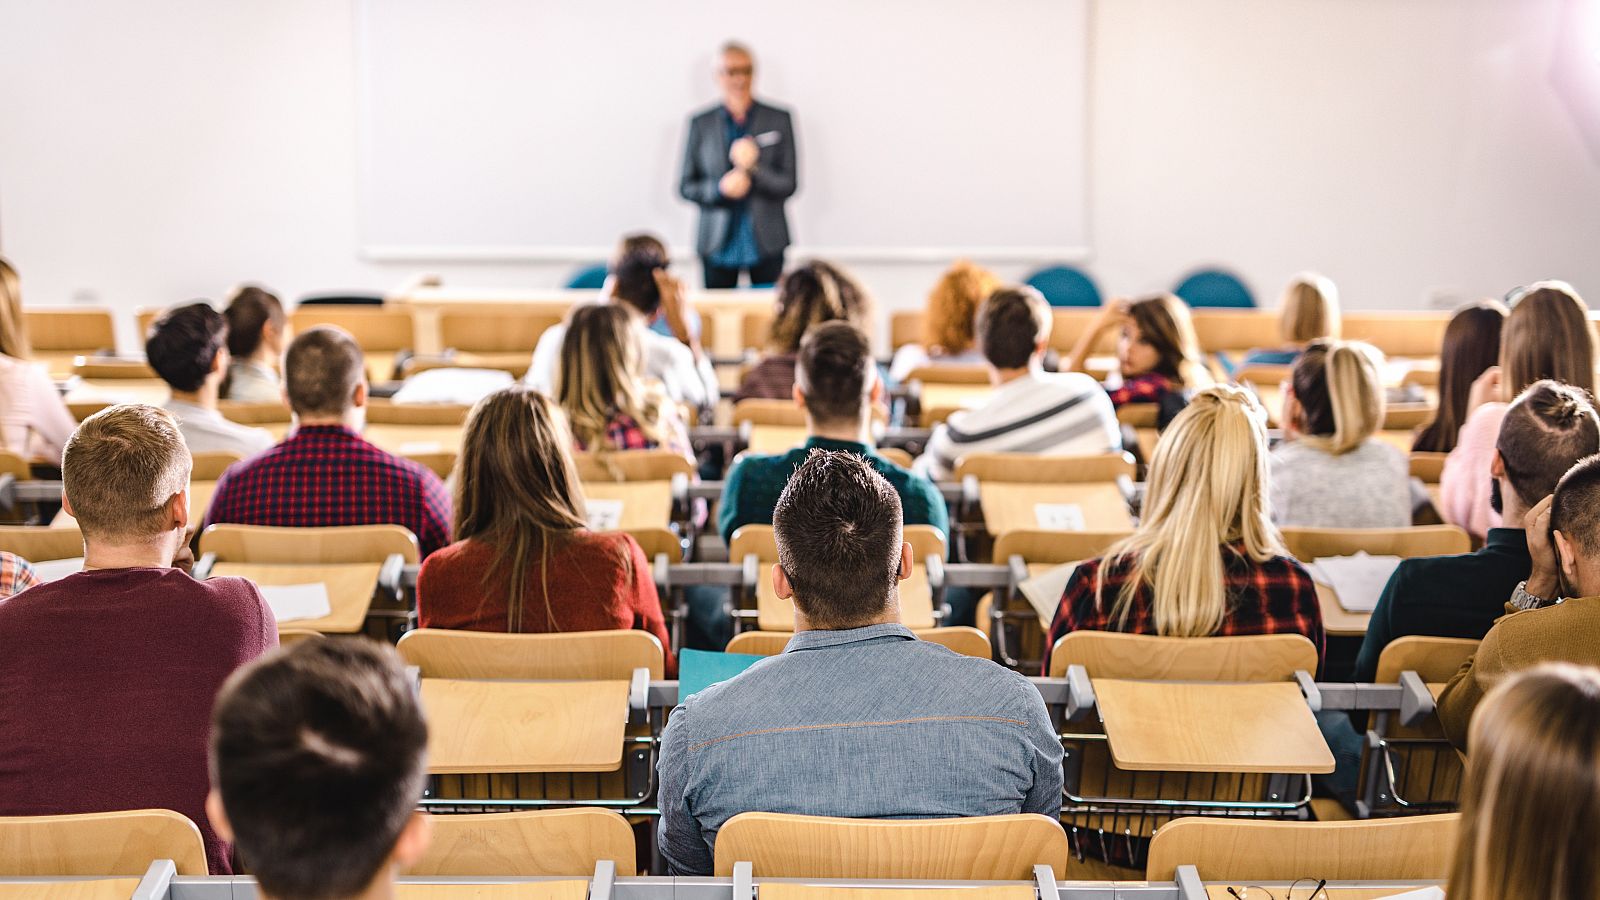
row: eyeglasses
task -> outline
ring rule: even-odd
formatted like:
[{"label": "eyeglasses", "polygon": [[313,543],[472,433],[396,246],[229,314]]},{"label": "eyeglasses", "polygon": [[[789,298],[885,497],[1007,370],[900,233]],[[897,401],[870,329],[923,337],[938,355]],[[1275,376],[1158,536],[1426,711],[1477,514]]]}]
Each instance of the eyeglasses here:
[{"label": "eyeglasses", "polygon": [[[1316,900],[1319,894],[1325,900],[1329,897],[1326,890],[1327,879],[1315,879],[1307,877],[1298,879],[1292,882],[1285,895],[1285,900],[1294,900],[1296,889],[1304,882],[1316,882],[1314,886],[1303,900]],[[1269,900],[1278,900],[1275,896],[1265,888],[1258,885],[1248,885],[1237,888],[1230,886],[1226,888],[1226,893],[1237,900],[1248,900],[1253,891],[1258,891]]]},{"label": "eyeglasses", "polygon": [[732,67],[723,67],[721,71],[725,75],[731,77],[736,77],[743,76],[747,77],[752,76],[754,71],[753,66],[734,66]]}]

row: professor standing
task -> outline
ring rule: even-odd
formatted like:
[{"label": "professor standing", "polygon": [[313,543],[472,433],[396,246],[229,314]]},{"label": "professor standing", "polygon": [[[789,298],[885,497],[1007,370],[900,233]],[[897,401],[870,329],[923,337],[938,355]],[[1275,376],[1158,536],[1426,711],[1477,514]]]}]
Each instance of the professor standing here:
[{"label": "professor standing", "polygon": [[797,150],[790,112],[753,100],[754,62],[752,54],[741,43],[724,43],[715,76],[723,94],[723,101],[691,118],[679,188],[681,196],[701,207],[696,246],[702,262],[705,288],[736,288],[741,271],[748,271],[751,285],[775,284],[783,269],[785,251],[790,242],[784,204],[797,188]]}]

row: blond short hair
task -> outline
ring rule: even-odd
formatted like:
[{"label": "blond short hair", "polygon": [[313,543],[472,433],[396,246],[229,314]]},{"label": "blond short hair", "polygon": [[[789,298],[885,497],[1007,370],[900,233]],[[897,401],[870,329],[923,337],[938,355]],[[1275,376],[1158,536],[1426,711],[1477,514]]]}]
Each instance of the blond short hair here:
[{"label": "blond short hair", "polygon": [[111,538],[149,538],[164,530],[164,509],[173,496],[188,489],[192,459],[173,414],[149,405],[129,404],[113,406],[84,420],[65,445],[62,464],[64,493],[84,535]]}]

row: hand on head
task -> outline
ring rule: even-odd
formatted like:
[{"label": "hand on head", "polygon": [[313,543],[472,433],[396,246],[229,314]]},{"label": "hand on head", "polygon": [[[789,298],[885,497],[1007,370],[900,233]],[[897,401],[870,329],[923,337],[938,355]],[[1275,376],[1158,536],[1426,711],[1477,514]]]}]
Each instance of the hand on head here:
[{"label": "hand on head", "polygon": [[1531,561],[1531,567],[1526,589],[1533,595],[1551,600],[1559,590],[1560,563],[1555,548],[1550,526],[1553,495],[1547,495],[1529,510],[1524,519],[1528,549]]},{"label": "hand on head", "polygon": [[1474,380],[1469,390],[1468,409],[1469,414],[1483,404],[1489,402],[1504,401],[1503,390],[1502,372],[1499,366],[1490,366]]}]

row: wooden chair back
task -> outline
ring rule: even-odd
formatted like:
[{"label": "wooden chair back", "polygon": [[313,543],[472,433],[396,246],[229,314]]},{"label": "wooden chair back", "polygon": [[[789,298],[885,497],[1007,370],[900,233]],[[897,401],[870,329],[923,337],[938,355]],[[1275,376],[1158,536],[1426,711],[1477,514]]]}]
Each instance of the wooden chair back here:
[{"label": "wooden chair back", "polygon": [[1050,660],[1050,677],[1063,677],[1071,664],[1083,665],[1092,678],[1186,681],[1247,682],[1292,680],[1297,670],[1315,673],[1318,662],[1317,648],[1308,638],[1297,634],[1283,634],[1189,638],[1088,631],[1069,632],[1055,643]]},{"label": "wooden chair back", "polygon": [[167,307],[136,307],[134,311],[136,330],[136,338],[142,344],[147,337],[151,328],[156,320],[167,311]]},{"label": "wooden chair back", "polygon": [[[1099,308],[1052,309],[1053,323],[1050,338],[1050,347],[1059,353],[1066,354],[1072,352],[1083,333],[1102,312]],[[1119,335],[1114,329],[1103,334],[1090,351],[1097,355],[1114,355]]]},{"label": "wooden chair back", "polygon": [[729,877],[736,862],[749,861],[756,877],[975,880],[1032,880],[1034,865],[1049,865],[1058,877],[1064,877],[1070,850],[1065,833],[1056,819],[1034,814],[915,820],[855,819],[749,812],[731,817],[719,830],[715,847],[715,876]]},{"label": "wooden chair back", "polygon": [[159,378],[148,363],[141,359],[120,358],[109,356],[83,356],[75,359],[72,368],[73,374],[81,378],[90,379],[125,380],[150,380]]},{"label": "wooden chair back", "polygon": [[1405,558],[1468,553],[1471,549],[1470,537],[1457,526],[1437,525],[1387,529],[1337,529],[1285,528],[1281,530],[1285,545],[1295,559],[1310,561],[1324,557],[1353,555],[1360,550],[1373,555],[1389,555]]},{"label": "wooden chair back", "polygon": [[1270,348],[1283,344],[1277,310],[1245,309],[1196,309],[1190,313],[1198,342],[1202,351],[1208,354],[1221,352],[1236,353],[1258,348]]},{"label": "wooden chair back", "polygon": [[440,449],[414,450],[406,449],[398,455],[422,465],[442,479],[447,479],[452,475],[459,455],[454,449]]},{"label": "wooden chair back", "polygon": [[391,353],[417,347],[415,318],[412,309],[401,306],[311,304],[296,307],[290,315],[292,331],[299,333],[316,326],[327,325],[338,327],[349,333],[364,352],[378,352]]},{"label": "wooden chair back", "polygon": [[1379,683],[1397,683],[1402,672],[1415,671],[1426,683],[1445,683],[1456,674],[1464,663],[1475,654],[1480,642],[1475,640],[1419,636],[1406,636],[1397,639],[1385,646],[1380,656],[1375,681]]},{"label": "wooden chair back", "polygon": [[743,315],[741,321],[741,348],[748,351],[759,351],[767,346],[771,330],[775,317],[771,309],[764,310],[747,310]]},{"label": "wooden chair back", "polygon": [[289,646],[305,640],[324,637],[322,633],[314,630],[289,627],[279,627],[278,632],[280,646]]},{"label": "wooden chair back", "polygon": [[393,524],[324,527],[285,527],[215,524],[205,529],[200,538],[199,549],[200,554],[214,553],[220,561],[267,564],[326,564],[383,563],[391,554],[400,554],[409,565],[420,561],[417,540],[407,528]]},{"label": "wooden chair back", "polygon": [[439,338],[442,347],[461,351],[484,353],[505,353],[521,351],[531,354],[541,335],[550,328],[562,323],[566,310],[554,307],[522,306],[505,304],[475,307],[471,309],[448,309],[439,313]]},{"label": "wooden chair back", "polygon": [[1004,564],[1013,556],[1019,556],[1029,564],[1058,565],[1102,556],[1112,544],[1131,535],[1131,531],[1099,531],[1067,532],[1032,530],[1012,530],[997,536],[994,548],[994,561]]},{"label": "wooden chair back", "polygon": [[628,450],[608,453],[580,452],[572,454],[581,481],[591,482],[670,481],[676,474],[695,475],[695,466],[681,454],[665,448],[643,450]]},{"label": "wooden chair back", "polygon": [[30,480],[32,476],[31,466],[27,458],[21,454],[5,450],[0,450],[0,474],[8,474],[17,480],[22,481]]},{"label": "wooden chair back", "polygon": [[1426,484],[1440,484],[1443,466],[1448,454],[1435,452],[1421,451],[1414,451],[1409,454],[1410,475],[1420,479]]},{"label": "wooden chair back", "polygon": [[68,309],[28,308],[23,313],[32,349],[41,352],[69,352],[87,355],[113,351],[116,345],[114,319],[110,309],[98,308]]},{"label": "wooden chair back", "polygon": [[1340,316],[1341,335],[1344,339],[1368,342],[1390,357],[1431,358],[1440,356],[1444,332],[1449,322],[1450,314],[1442,312],[1393,312],[1347,311]]},{"label": "wooden chair back", "polygon": [[946,363],[920,366],[912,370],[903,380],[907,383],[914,381],[932,384],[988,385],[990,381],[988,368],[982,364],[962,363]]},{"label": "wooden chair back", "polygon": [[1460,816],[1456,814],[1337,822],[1245,821],[1221,818],[1181,818],[1158,828],[1149,849],[1146,876],[1150,881],[1172,881],[1178,865],[1195,865],[1204,881],[1252,882],[1285,881],[1306,877],[1334,880],[1439,880],[1448,878]]},{"label": "wooden chair back", "polygon": [[897,350],[904,345],[920,343],[924,337],[925,311],[919,309],[915,310],[895,310],[890,313],[890,349]]},{"label": "wooden chair back", "polygon": [[[993,658],[988,637],[978,629],[967,626],[953,626],[913,631],[919,639],[939,644],[961,655],[987,659]],[[766,656],[776,655],[782,652],[793,636],[792,632],[747,631],[735,635],[725,648],[726,652]]]},{"label": "wooden chair back", "polygon": [[805,411],[790,400],[779,400],[759,398],[738,401],[733,408],[733,423],[737,426],[749,421],[753,425],[770,425],[798,427],[805,427]]},{"label": "wooden chair back", "polygon": [[636,668],[649,668],[652,680],[664,678],[665,664],[662,646],[653,634],[636,630],[622,630],[541,634],[509,634],[422,628],[406,633],[399,641],[396,648],[407,664],[420,667],[423,677],[457,679],[577,680],[628,680]]},{"label": "wooden chair back", "polygon": [[41,562],[54,560],[79,558],[84,555],[83,537],[78,527],[74,524],[69,527],[55,527],[8,525],[0,526],[0,550],[10,552],[30,562]]},{"label": "wooden chair back", "polygon": [[657,555],[665,553],[669,563],[678,563],[683,561],[683,547],[679,536],[668,528],[638,528],[624,529],[640,546],[647,560],[653,563]]},{"label": "wooden chair back", "polygon": [[1135,465],[1131,456],[1125,452],[1091,455],[1052,455],[1021,453],[973,453],[960,458],[953,475],[958,481],[971,474],[981,481],[1017,483],[1065,483],[1114,482],[1120,477],[1134,478]]},{"label": "wooden chair back", "polygon": [[230,451],[206,451],[193,454],[192,461],[191,481],[215,482],[231,466],[243,459],[242,454]]},{"label": "wooden chair back", "polygon": [[619,875],[633,876],[637,869],[635,839],[627,820],[616,812],[600,809],[560,809],[552,810],[434,816],[430,844],[423,856],[404,872],[411,876],[471,876],[475,877],[592,876],[597,861],[613,860]]},{"label": "wooden chair back", "polygon": [[915,461],[908,451],[898,447],[878,447],[875,452],[884,459],[904,468],[910,468]]},{"label": "wooden chair back", "polygon": [[142,876],[154,860],[169,859],[176,863],[177,875],[208,875],[204,844],[197,826],[185,816],[170,810],[148,809],[88,814],[18,817],[0,817],[0,877],[70,876]]},{"label": "wooden chair back", "polygon": [[1433,418],[1437,411],[1436,407],[1426,402],[1411,402],[1386,404],[1382,430],[1409,432],[1425,424]]},{"label": "wooden chair back", "polygon": [[1117,409],[1117,417],[1120,424],[1138,429],[1155,429],[1158,423],[1159,413],[1158,404],[1150,403],[1128,403]]},{"label": "wooden chair back", "polygon": [[471,409],[471,405],[450,403],[396,403],[391,400],[375,398],[368,403],[366,417],[368,423],[379,424],[433,426],[463,426]]},{"label": "wooden chair back", "polygon": [[[729,543],[729,559],[737,562],[750,555],[754,555],[762,563],[776,562],[778,557],[773,527],[769,525],[745,525],[736,530]],[[945,537],[938,529],[927,525],[909,525],[903,527],[903,540],[912,545],[914,560],[919,565],[930,555],[945,556]]]},{"label": "wooden chair back", "polygon": [[238,424],[251,425],[281,425],[293,422],[293,414],[287,405],[278,402],[266,403],[253,403],[223,400],[218,403],[218,411],[225,418]]}]

